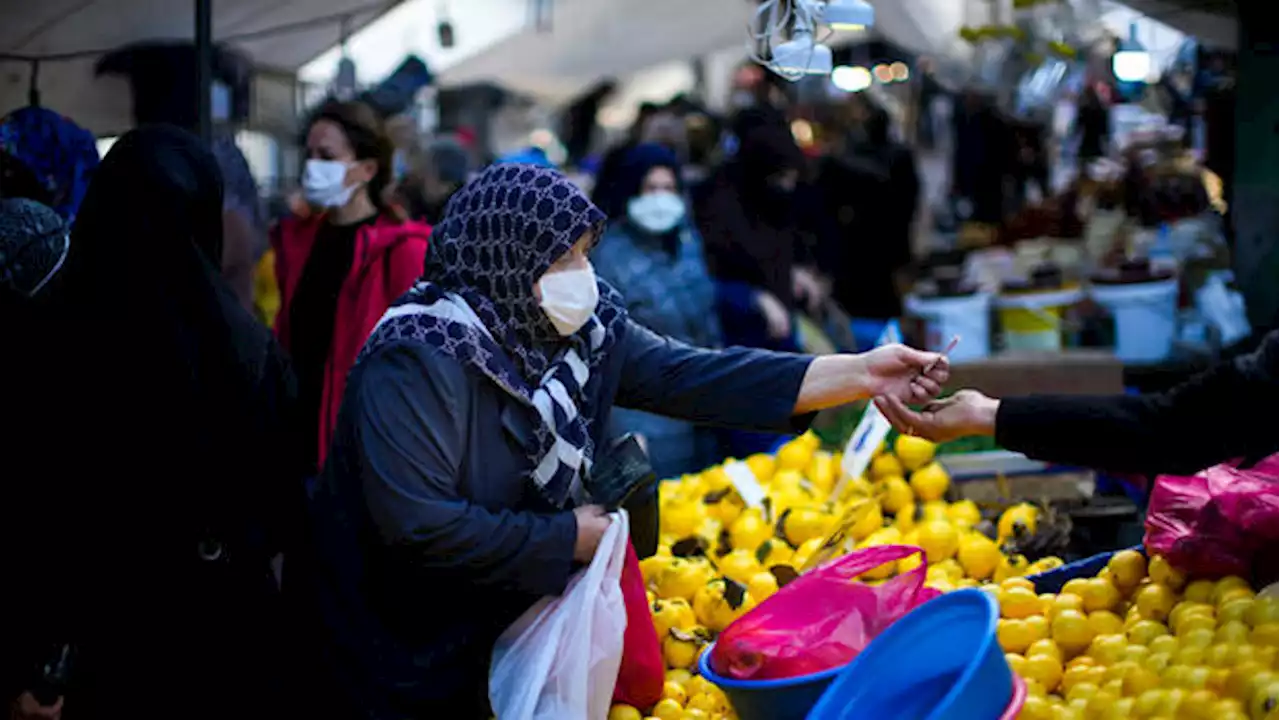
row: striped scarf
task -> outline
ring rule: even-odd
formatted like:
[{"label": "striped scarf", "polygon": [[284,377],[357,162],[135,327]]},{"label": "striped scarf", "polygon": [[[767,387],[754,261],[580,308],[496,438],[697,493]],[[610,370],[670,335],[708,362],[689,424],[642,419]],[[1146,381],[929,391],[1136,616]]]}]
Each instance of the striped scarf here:
[{"label": "striped scarf", "polygon": [[618,293],[602,282],[596,315],[571,338],[560,337],[532,295],[536,281],[586,233],[599,234],[604,217],[575,186],[554,170],[515,165],[492,166],[451,198],[442,221],[434,230],[424,278],[384,314],[362,350],[362,358],[391,342],[406,341],[426,345],[459,362],[493,382],[536,417],[535,430],[526,446],[529,479],[555,508],[584,501],[583,477],[590,471],[594,450],[584,392],[594,369],[608,353],[626,316]]}]

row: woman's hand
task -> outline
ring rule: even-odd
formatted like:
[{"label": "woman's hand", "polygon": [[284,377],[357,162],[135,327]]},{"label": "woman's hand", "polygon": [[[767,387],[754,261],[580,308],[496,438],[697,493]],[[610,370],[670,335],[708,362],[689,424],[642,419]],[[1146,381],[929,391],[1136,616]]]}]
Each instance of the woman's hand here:
[{"label": "woman's hand", "polygon": [[944,356],[899,345],[889,345],[861,354],[842,354],[817,357],[811,362],[802,382],[794,411],[799,414],[822,410],[858,400],[864,400],[879,396],[891,396],[909,402],[923,402],[937,396],[949,376],[949,364]]},{"label": "woman's hand", "polygon": [[756,296],[756,303],[765,320],[768,334],[772,339],[781,340],[792,336],[791,314],[787,307],[775,296],[767,291],[759,291]]},{"label": "woman's hand", "polygon": [[974,390],[961,390],[950,397],[930,403],[920,411],[913,411],[898,397],[877,397],[875,403],[888,420],[901,432],[922,437],[935,442],[944,442],[965,436],[994,436],[999,401]]},{"label": "woman's hand", "polygon": [[602,507],[595,505],[589,505],[575,508],[574,513],[577,524],[577,537],[574,550],[574,559],[585,564],[591,562],[598,546],[611,521]]},{"label": "woman's hand", "polygon": [[60,720],[63,703],[63,698],[59,697],[54,705],[46,707],[39,704],[30,692],[25,692],[14,701],[11,711],[11,720]]},{"label": "woman's hand", "polygon": [[865,397],[887,396],[911,402],[922,402],[936,397],[949,376],[949,363],[944,355],[919,350],[900,344],[881,346],[855,357],[860,361],[862,377],[858,380]]}]

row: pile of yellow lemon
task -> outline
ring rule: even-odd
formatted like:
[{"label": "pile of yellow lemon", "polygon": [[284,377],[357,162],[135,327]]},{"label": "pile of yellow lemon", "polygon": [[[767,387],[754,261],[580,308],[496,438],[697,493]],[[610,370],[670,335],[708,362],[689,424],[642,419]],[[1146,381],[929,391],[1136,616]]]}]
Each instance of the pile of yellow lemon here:
[{"label": "pile of yellow lemon", "polygon": [[[659,493],[661,532],[658,554],[640,562],[668,673],[663,699],[644,716],[636,707],[614,706],[608,720],[639,720],[645,717],[667,720],[731,719],[736,717],[722,691],[697,675],[698,658],[718,633],[778,589],[781,582],[805,570],[832,534],[843,525],[845,536],[836,553],[878,545],[904,544],[922,547],[927,557],[927,585],[945,591],[1042,572],[1062,564],[1054,557],[1031,563],[1024,557],[1001,553],[1000,543],[1020,532],[1035,533],[1039,510],[1028,504],[1012,506],[999,517],[996,541],[976,530],[982,515],[973,501],[947,502],[944,498],[951,482],[946,470],[934,459],[935,445],[917,437],[899,436],[890,448],[880,447],[864,477],[846,479],[840,487],[841,454],[825,452],[814,435],[808,433],[782,446],[775,455],[756,454],[742,461],[766,496],[761,506],[748,507],[731,479],[728,463],[663,483]],[[923,561],[918,555],[868,571],[860,579],[874,584],[915,568]]]},{"label": "pile of yellow lemon", "polygon": [[996,595],[1002,612],[997,635],[1011,668],[1027,681],[1030,693],[1019,717],[1034,720],[1165,718],[1169,720],[1276,720],[1280,702],[1277,685],[1278,603],[1274,592],[1255,593],[1244,579],[1233,577],[1189,582],[1158,555],[1149,562],[1141,553],[1130,550],[1117,552],[1095,578],[1069,580],[1058,593],[1037,595],[1030,581],[1016,577],[984,588]]}]

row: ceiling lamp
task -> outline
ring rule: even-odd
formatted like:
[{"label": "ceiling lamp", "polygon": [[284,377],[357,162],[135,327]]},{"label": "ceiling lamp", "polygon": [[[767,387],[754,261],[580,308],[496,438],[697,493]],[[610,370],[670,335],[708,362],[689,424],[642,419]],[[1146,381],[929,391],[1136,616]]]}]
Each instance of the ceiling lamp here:
[{"label": "ceiling lamp", "polygon": [[1151,73],[1152,61],[1151,56],[1137,38],[1137,23],[1131,23],[1129,31],[1129,37],[1118,44],[1117,49],[1112,58],[1112,68],[1117,81],[1128,83],[1145,82]]},{"label": "ceiling lamp", "polygon": [[823,75],[831,73],[833,68],[833,57],[830,48],[815,41],[811,29],[798,27],[793,32],[791,39],[773,48],[770,68],[784,76],[794,76],[806,74]]},{"label": "ceiling lamp", "polygon": [[862,0],[830,0],[822,10],[822,22],[835,30],[862,30],[872,26],[875,20],[875,11],[872,5]]}]

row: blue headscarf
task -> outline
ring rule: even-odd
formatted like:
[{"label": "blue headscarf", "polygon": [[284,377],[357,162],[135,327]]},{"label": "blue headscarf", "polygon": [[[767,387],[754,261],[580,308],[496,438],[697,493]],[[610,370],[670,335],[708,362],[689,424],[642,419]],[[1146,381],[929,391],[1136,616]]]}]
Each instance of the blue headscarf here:
[{"label": "blue headscarf", "polygon": [[49,205],[69,223],[73,222],[94,170],[99,162],[96,140],[92,134],[69,119],[51,110],[38,106],[28,106],[13,112],[0,121],[0,151],[22,163],[50,195]]},{"label": "blue headscarf", "polygon": [[495,164],[518,164],[551,169],[555,169],[556,165],[549,159],[544,149],[537,147],[529,147],[500,156]]},{"label": "blue headscarf", "polygon": [[561,338],[534,296],[534,285],[556,260],[570,251],[582,235],[600,236],[605,218],[574,183],[555,170],[526,165],[496,164],[485,170],[450,199],[441,222],[435,227],[423,279],[385,313],[364,347],[365,355],[390,342],[409,341],[429,346],[490,380],[534,413],[540,422],[526,450],[530,461],[530,480],[555,507],[583,498],[581,477],[590,466],[594,450],[586,417],[580,411],[588,378],[614,342],[627,316],[618,293],[601,281],[600,298],[594,318],[570,338]]},{"label": "blue headscarf", "polygon": [[649,172],[656,167],[670,168],[676,176],[678,193],[680,189],[680,177],[681,165],[675,153],[665,146],[653,143],[643,143],[632,148],[626,152],[619,167],[616,180],[607,196],[601,199],[604,211],[610,219],[617,219],[625,215],[628,201],[640,194],[645,179]]}]

